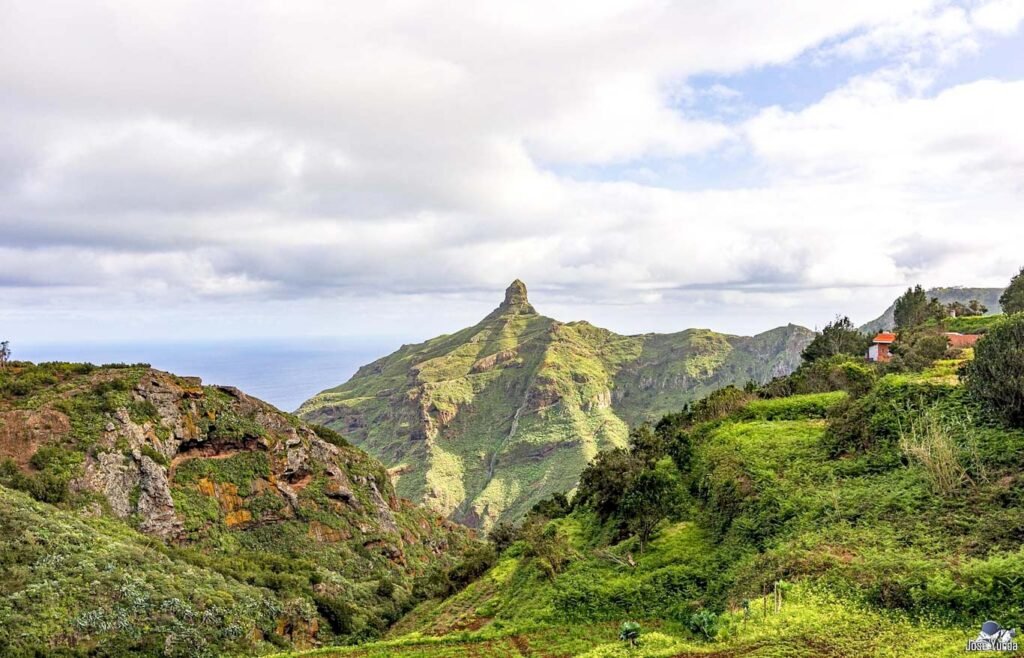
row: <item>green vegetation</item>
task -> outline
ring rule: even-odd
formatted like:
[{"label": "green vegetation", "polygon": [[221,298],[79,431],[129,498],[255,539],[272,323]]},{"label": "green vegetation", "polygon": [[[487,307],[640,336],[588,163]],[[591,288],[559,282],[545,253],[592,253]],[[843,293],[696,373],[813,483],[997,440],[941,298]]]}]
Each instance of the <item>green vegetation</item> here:
[{"label": "green vegetation", "polygon": [[1018,313],[993,326],[984,339],[979,342],[975,349],[975,358],[966,366],[965,377],[968,388],[980,399],[985,401],[1011,423],[1019,427],[1024,426],[1024,314]]},{"label": "green vegetation", "polygon": [[491,550],[428,511],[397,500],[384,468],[329,429],[311,427],[233,389],[201,386],[200,382],[137,366],[98,367],[76,364],[11,363],[0,374],[0,632],[0,654],[5,656],[248,655],[325,643],[342,644],[380,637],[404,613],[425,597],[451,594],[484,572],[494,561]]},{"label": "green vegetation", "polygon": [[860,356],[864,354],[871,343],[869,336],[858,331],[848,317],[841,315],[819,332],[803,352],[801,356],[804,362],[813,362],[821,359],[839,356]]},{"label": "green vegetation", "polygon": [[274,642],[286,643],[276,632],[277,620],[288,614],[269,593],[213,571],[192,565],[165,547],[113,520],[85,517],[33,501],[26,496],[0,486],[0,632],[0,654],[13,658],[23,656],[126,656],[130,655],[213,656],[225,652],[241,654],[274,651]]},{"label": "green vegetation", "polygon": [[[1024,596],[1014,584],[1024,575],[1024,508],[1019,507],[1024,431],[1006,424],[1001,403],[958,383],[956,374],[966,363],[942,359],[916,370],[872,366],[839,356],[816,360],[791,376],[765,385],[723,389],[652,425],[631,431],[628,446],[600,453],[582,475],[574,498],[552,497],[536,505],[517,530],[503,523],[490,534],[498,560],[486,573],[453,596],[420,604],[393,629],[388,642],[361,646],[358,655],[443,656],[475,651],[478,655],[669,656],[692,655],[862,655],[959,656],[984,619],[995,618],[1012,627],[1024,619]],[[978,344],[978,361],[966,364],[966,373],[984,363],[982,353],[1005,340],[1003,321]],[[655,507],[632,497],[643,488],[655,499],[670,490],[674,499],[650,519],[636,520]],[[1014,377],[1007,372],[995,375],[1005,383]],[[349,655],[347,651],[324,651],[322,655]]]},{"label": "green vegetation", "polygon": [[1005,314],[1012,314],[1024,312],[1024,268],[1022,268],[1018,274],[1013,277],[1009,286],[1001,295],[999,300]]},{"label": "green vegetation", "polygon": [[987,315],[985,316],[975,316],[947,318],[944,323],[947,331],[968,334],[985,334],[992,327],[1001,320],[1003,316],[999,315]]},{"label": "green vegetation", "polygon": [[735,337],[698,329],[665,335],[622,336],[584,322],[562,323],[539,315],[527,301],[525,287],[518,283],[510,287],[503,304],[475,326],[416,345],[406,345],[393,354],[361,368],[351,380],[306,402],[298,412],[305,420],[330,427],[379,458],[399,476],[396,485],[399,494],[423,502],[449,518],[487,530],[500,520],[518,521],[542,498],[574,488],[584,467],[601,451],[626,446],[629,427],[656,420],[724,386],[752,381],[761,383],[795,368],[812,332],[791,325],[753,337]]}]

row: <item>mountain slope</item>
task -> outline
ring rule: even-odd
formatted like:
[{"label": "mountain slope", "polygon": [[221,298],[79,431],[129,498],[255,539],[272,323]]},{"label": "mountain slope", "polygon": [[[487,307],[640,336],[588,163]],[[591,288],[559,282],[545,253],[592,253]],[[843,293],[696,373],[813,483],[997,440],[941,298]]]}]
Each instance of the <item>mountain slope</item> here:
[{"label": "mountain slope", "polygon": [[[311,426],[233,388],[202,386],[198,379],[179,377],[143,366],[97,368],[84,364],[15,364],[0,373],[0,493],[5,509],[0,518],[0,534],[6,539],[0,569],[0,628],[20,630],[0,636],[8,654],[117,647],[96,655],[171,653],[164,648],[181,642],[180,655],[258,654],[279,647],[304,647],[378,635],[415,601],[414,582],[419,575],[455,564],[471,541],[468,533],[434,514],[398,498],[382,465],[329,430]],[[41,503],[34,503],[9,489],[22,489]]]},{"label": "mountain slope", "polygon": [[728,336],[697,328],[673,334],[620,335],[584,322],[562,323],[538,314],[528,300],[525,285],[518,280],[509,287],[501,305],[475,326],[416,345],[409,345],[360,369],[347,383],[313,397],[298,410],[301,417],[336,429],[389,465],[400,494],[424,502],[442,514],[471,526],[488,527],[499,519],[515,519],[548,494],[573,488],[580,472],[599,450],[625,445],[629,425],[655,419],[723,385],[763,380],[792,371],[813,332],[792,325],[751,337]]},{"label": "mountain slope", "polygon": [[[995,288],[941,287],[928,289],[926,293],[929,298],[936,298],[943,304],[949,304],[953,302],[967,303],[973,300],[978,300],[988,308],[988,315],[993,315],[1001,313],[999,299],[1004,289]],[[874,333],[885,330],[891,330],[895,325],[894,313],[895,301],[879,317],[861,326],[860,331],[867,333]]]},{"label": "mountain slope", "polygon": [[[1009,427],[959,383],[956,373],[972,355],[967,351],[958,359],[937,361],[922,373],[888,373],[855,357],[831,363],[839,370],[859,369],[865,377],[853,392],[832,391],[773,398],[727,392],[692,415],[674,413],[638,444],[631,463],[615,459],[593,467],[587,478],[593,498],[585,490],[572,507],[551,500],[516,532],[495,536],[496,562],[485,574],[454,595],[423,602],[391,629],[388,641],[316,655],[439,658],[467,655],[555,655],[582,658],[656,656],[915,656],[962,656],[986,619],[1012,627],[1024,616],[1024,593],[1017,585],[1023,573],[1024,429]],[[623,621],[639,622],[642,631],[640,647],[629,647],[615,637]],[[636,505],[637,482],[649,490],[667,486],[671,491],[648,501],[648,511]],[[649,541],[640,542],[637,514],[653,514],[655,525]]]}]

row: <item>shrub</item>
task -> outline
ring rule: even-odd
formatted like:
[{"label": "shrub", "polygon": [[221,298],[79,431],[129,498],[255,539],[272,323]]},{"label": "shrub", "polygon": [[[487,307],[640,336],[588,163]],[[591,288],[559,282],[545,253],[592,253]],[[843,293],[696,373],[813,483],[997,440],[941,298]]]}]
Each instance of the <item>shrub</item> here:
[{"label": "shrub", "polygon": [[826,418],[830,410],[846,398],[845,392],[841,391],[809,394],[781,398],[753,401],[738,415],[741,420],[753,419],[774,421],[779,420],[793,420],[817,418]]},{"label": "shrub", "polygon": [[723,419],[741,409],[756,397],[731,385],[715,391],[693,405],[690,410],[692,422],[699,423]]},{"label": "shrub", "polygon": [[1024,427],[1024,314],[1018,314],[995,325],[975,347],[975,358],[965,366],[963,377],[969,391],[1014,426]]},{"label": "shrub", "polygon": [[166,456],[161,453],[149,444],[146,444],[141,447],[141,454],[148,457],[158,464],[166,467],[169,466],[169,462]]},{"label": "shrub", "polygon": [[500,521],[492,527],[487,536],[488,541],[493,545],[497,553],[501,554],[515,542],[519,537],[519,530],[512,523],[505,521]]},{"label": "shrub", "polygon": [[718,630],[718,614],[706,609],[701,609],[692,614],[688,622],[688,627],[694,634],[707,640],[712,640],[717,636]]},{"label": "shrub", "polygon": [[462,561],[448,572],[448,578],[452,586],[453,591],[459,591],[488,571],[497,561],[497,553],[491,544],[477,544],[467,550]]},{"label": "shrub", "polygon": [[623,623],[620,627],[619,636],[619,640],[633,647],[637,646],[641,633],[641,628],[639,624],[635,622],[628,621]]},{"label": "shrub", "polygon": [[323,425],[311,424],[310,427],[319,438],[338,447],[350,447],[351,445],[341,434],[330,428]]},{"label": "shrub", "polygon": [[871,393],[859,399],[848,399],[837,404],[830,412],[826,443],[832,456],[867,451],[877,447],[895,445],[913,420],[937,401],[951,394],[956,387],[944,384],[912,381],[901,375],[888,375],[880,380]]},{"label": "shrub", "polygon": [[526,545],[526,556],[534,558],[543,572],[553,581],[556,576],[563,571],[575,553],[565,536],[559,532],[556,525],[540,519],[536,519],[525,524],[523,530],[523,539]]},{"label": "shrub", "polygon": [[570,512],[571,506],[565,494],[560,492],[556,492],[547,498],[537,502],[530,510],[530,514],[536,514],[551,519],[561,518]]}]

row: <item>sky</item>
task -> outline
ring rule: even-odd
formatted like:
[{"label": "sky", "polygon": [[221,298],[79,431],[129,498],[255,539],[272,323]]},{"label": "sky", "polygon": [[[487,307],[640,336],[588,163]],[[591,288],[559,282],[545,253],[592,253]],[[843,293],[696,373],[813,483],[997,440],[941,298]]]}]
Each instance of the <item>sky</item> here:
[{"label": "sky", "polygon": [[722,2],[645,0],[454,2],[184,1],[0,0],[0,335],[18,342],[309,339],[417,341],[471,324],[496,306],[510,280],[523,279],[539,312],[564,320],[584,319],[625,334],[702,327],[746,335],[791,322],[819,328],[840,312],[860,323],[875,318],[908,284],[1004,286],[1024,262],[1024,0]]}]

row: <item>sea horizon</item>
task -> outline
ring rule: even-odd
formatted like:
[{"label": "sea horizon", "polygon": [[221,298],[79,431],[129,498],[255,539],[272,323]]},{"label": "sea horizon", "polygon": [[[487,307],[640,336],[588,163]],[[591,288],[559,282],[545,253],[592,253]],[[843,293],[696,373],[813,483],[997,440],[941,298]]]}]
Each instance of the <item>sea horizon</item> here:
[{"label": "sea horizon", "polygon": [[155,368],[183,376],[199,376],[204,384],[233,386],[284,411],[293,412],[306,400],[321,391],[344,383],[362,366],[396,350],[400,343],[398,339],[373,337],[341,338],[277,338],[261,340],[157,341],[135,341],[113,340],[78,342],[46,342],[12,341],[14,359],[39,363],[51,361],[87,362],[99,365],[113,363],[147,363]]}]

